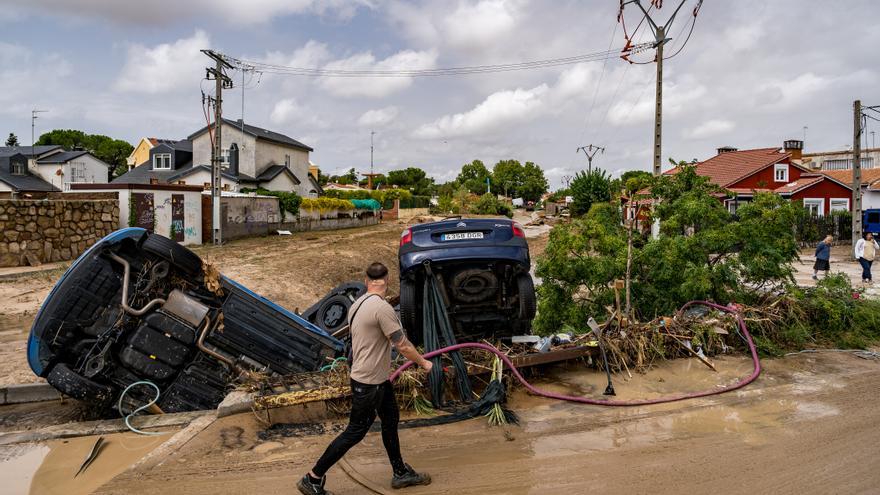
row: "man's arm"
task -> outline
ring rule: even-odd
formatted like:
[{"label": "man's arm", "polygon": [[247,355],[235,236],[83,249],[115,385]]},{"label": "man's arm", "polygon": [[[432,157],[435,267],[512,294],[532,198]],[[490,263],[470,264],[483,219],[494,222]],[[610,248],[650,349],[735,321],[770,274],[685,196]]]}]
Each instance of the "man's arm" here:
[{"label": "man's arm", "polygon": [[394,346],[398,351],[402,355],[427,371],[430,372],[433,366],[432,362],[425,359],[419,354],[417,350],[404,334],[402,330],[398,330],[391,334],[389,338]]}]

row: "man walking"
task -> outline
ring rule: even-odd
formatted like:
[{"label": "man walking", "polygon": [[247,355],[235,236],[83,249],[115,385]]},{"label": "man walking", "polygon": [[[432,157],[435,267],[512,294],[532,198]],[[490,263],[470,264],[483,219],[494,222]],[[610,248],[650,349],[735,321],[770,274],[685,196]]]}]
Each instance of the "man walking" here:
[{"label": "man walking", "polygon": [[378,262],[370,265],[366,272],[367,293],[353,303],[349,310],[348,319],[351,337],[352,356],[350,384],[352,391],[352,407],[348,426],[328,447],[309,473],[300,480],[297,486],[303,495],[322,495],[331,493],[324,489],[327,471],[344,456],[347,451],[362,440],[369,430],[378,414],[381,421],[382,440],[393,470],[392,487],[396,489],[416,485],[428,485],[431,481],[430,476],[413,470],[402,458],[397,430],[399,413],[393,388],[389,380],[391,369],[391,345],[401,354],[429,372],[433,363],[424,359],[406,337],[399,320],[393,309],[385,300],[388,284],[388,268]]},{"label": "man walking", "polygon": [[868,232],[864,234],[863,238],[858,240],[855,246],[855,255],[859,262],[862,268],[862,279],[863,283],[868,284],[872,283],[871,266],[878,250],[880,250],[880,246],[873,237],[872,233]]}]

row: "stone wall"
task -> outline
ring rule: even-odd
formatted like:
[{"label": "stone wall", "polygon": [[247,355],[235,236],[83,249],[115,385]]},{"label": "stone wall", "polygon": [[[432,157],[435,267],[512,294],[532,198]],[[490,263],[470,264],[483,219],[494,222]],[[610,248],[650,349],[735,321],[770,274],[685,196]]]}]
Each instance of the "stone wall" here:
[{"label": "stone wall", "polygon": [[117,200],[1,200],[0,205],[0,267],[20,266],[75,259],[99,239],[116,230],[119,223],[119,208]]}]

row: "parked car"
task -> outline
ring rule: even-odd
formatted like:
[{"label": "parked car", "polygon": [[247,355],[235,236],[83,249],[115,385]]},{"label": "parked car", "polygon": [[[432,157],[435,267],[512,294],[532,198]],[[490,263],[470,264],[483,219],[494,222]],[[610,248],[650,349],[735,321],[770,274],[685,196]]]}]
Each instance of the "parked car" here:
[{"label": "parked car", "polygon": [[[142,379],[157,385],[161,394],[157,405],[166,412],[215,408],[226,394],[227,388],[247,370],[256,370],[269,375],[314,371],[344,352],[343,343],[303,318],[258,295],[235,281],[218,274],[205,273],[199,256],[169,239],[138,228],[126,228],[106,236],[78,258],[60,279],[39,310],[30,333],[27,349],[30,368],[63,394],[101,406],[110,406],[127,386]],[[150,399],[153,393],[144,387],[132,390]]]},{"label": "parked car", "polygon": [[422,304],[427,263],[441,290],[450,320],[459,339],[470,340],[491,336],[500,337],[529,333],[536,310],[535,288],[529,272],[530,262],[529,250],[522,225],[507,219],[470,219],[453,218],[414,226],[403,231],[400,240],[399,254],[400,272],[400,313],[402,322],[411,339],[418,344],[422,341]]}]

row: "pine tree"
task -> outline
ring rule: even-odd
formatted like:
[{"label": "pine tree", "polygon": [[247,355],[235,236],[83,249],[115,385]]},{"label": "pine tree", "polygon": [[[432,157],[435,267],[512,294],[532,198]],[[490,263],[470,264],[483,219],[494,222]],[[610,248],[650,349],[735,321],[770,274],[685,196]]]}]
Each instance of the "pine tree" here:
[{"label": "pine tree", "polygon": [[17,136],[13,133],[10,132],[9,136],[6,141],[5,144],[7,146],[20,146]]}]

